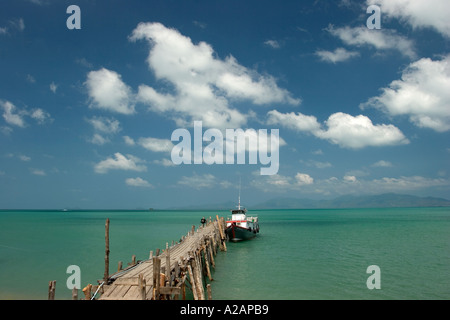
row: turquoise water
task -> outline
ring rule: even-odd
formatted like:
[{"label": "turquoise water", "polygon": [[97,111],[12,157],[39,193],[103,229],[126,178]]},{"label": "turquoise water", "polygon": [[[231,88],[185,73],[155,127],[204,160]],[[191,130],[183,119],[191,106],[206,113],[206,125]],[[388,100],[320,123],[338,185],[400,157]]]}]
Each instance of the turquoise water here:
[{"label": "turquoise water", "polygon": [[[281,300],[304,299],[450,299],[450,208],[390,208],[386,209],[266,210],[248,212],[260,216],[261,233],[256,239],[239,243],[227,243],[228,251],[217,254],[212,289],[214,299],[270,299]],[[49,211],[0,211],[0,299],[47,299],[48,281],[56,280],[56,299],[70,299],[72,293],[66,286],[68,265],[78,265],[81,270],[81,284],[94,283],[104,275],[104,234],[106,218],[110,218],[110,273],[116,271],[118,261],[130,262],[133,254],[140,260],[148,259],[150,250],[163,249],[167,241],[178,240],[185,235],[193,224],[198,225],[202,216],[226,216],[229,212],[207,211],[77,211],[70,212]],[[381,289],[368,290],[366,284],[369,275],[366,271],[369,265],[379,265]]]}]

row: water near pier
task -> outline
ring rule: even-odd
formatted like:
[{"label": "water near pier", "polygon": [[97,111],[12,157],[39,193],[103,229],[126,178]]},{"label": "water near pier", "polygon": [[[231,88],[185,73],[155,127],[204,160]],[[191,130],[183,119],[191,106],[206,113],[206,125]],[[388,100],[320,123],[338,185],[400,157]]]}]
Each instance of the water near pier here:
[{"label": "water near pier", "polygon": [[[450,299],[450,208],[390,208],[386,209],[295,210],[266,210],[248,212],[260,216],[261,233],[256,239],[239,243],[227,243],[228,251],[216,255],[216,269],[213,275],[212,290],[215,299]],[[227,216],[229,212],[207,211],[0,211],[0,299],[46,299],[49,280],[56,280],[56,299],[71,299],[71,290],[66,289],[67,267],[74,264],[80,266],[82,286],[102,278],[104,269],[104,230],[106,218],[110,218],[110,272],[116,271],[117,261],[129,262],[134,253],[140,261],[148,258],[150,250],[164,249],[166,242],[177,241],[188,232],[193,224],[199,225],[201,217]],[[369,290],[365,284],[369,276],[366,272],[369,265],[380,266],[381,290]]]}]

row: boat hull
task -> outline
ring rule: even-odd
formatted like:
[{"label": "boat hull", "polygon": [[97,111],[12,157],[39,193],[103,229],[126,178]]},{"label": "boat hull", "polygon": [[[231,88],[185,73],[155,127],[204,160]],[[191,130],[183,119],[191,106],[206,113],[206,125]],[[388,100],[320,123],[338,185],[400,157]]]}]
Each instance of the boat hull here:
[{"label": "boat hull", "polygon": [[235,242],[246,240],[253,238],[257,235],[258,231],[255,229],[250,229],[244,228],[234,225],[230,225],[225,230],[229,240]]}]

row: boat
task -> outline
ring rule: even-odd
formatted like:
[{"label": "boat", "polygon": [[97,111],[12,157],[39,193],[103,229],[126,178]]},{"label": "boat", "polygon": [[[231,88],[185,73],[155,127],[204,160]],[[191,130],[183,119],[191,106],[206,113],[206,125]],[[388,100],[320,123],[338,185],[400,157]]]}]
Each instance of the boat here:
[{"label": "boat", "polygon": [[226,222],[226,233],[229,240],[235,242],[246,240],[253,238],[259,233],[259,221],[257,216],[247,216],[247,208],[241,207],[240,200],[240,191],[237,209],[231,210],[231,218],[228,218]]}]

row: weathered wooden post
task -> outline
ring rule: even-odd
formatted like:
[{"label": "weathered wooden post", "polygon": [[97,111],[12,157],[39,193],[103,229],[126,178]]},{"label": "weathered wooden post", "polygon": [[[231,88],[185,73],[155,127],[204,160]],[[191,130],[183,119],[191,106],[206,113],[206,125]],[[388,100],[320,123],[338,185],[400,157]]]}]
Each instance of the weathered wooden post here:
[{"label": "weathered wooden post", "polygon": [[109,252],[110,254],[109,245],[109,226],[110,222],[109,218],[106,219],[105,228],[105,265],[104,276],[103,280],[106,282],[108,280],[109,274]]},{"label": "weathered wooden post", "polygon": [[91,300],[92,284],[89,284],[82,290],[85,295],[85,300]]},{"label": "weathered wooden post", "polygon": [[169,286],[171,286],[171,282],[170,273],[171,272],[170,265],[170,251],[168,243],[166,243],[166,265],[165,274],[166,278],[169,282]]},{"label": "weathered wooden post", "polygon": [[78,290],[75,286],[72,291],[72,300],[78,300]]},{"label": "weathered wooden post", "polygon": [[161,261],[159,257],[153,257],[153,300],[159,300],[160,278],[160,263]]},{"label": "weathered wooden post", "polygon": [[207,284],[207,297],[208,295],[207,299],[209,300],[212,300],[212,298],[211,285],[209,284]]},{"label": "weathered wooden post", "polygon": [[54,300],[55,298],[56,281],[54,280],[52,281],[50,281],[49,284],[48,296],[48,300]]},{"label": "weathered wooden post", "polygon": [[146,281],[143,275],[144,274],[139,274],[138,283],[139,290],[140,294],[141,300],[146,300]]}]

